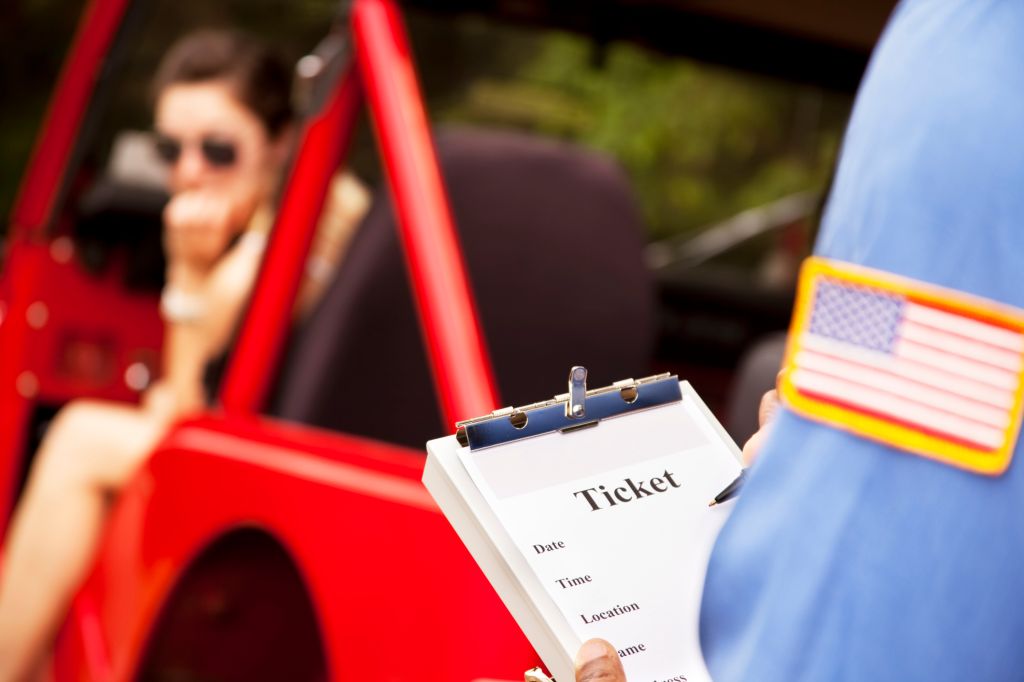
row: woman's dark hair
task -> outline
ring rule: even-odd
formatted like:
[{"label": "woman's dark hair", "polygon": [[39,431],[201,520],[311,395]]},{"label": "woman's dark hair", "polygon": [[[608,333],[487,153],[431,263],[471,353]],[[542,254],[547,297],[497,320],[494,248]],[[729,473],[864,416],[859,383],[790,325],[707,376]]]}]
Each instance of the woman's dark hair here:
[{"label": "woman's dark hair", "polygon": [[178,40],[163,57],[155,76],[152,86],[154,101],[166,87],[177,84],[222,80],[234,88],[237,99],[261,120],[271,137],[276,136],[292,118],[291,93],[291,70],[285,61],[258,39],[248,34],[232,30],[203,29],[189,34]]}]

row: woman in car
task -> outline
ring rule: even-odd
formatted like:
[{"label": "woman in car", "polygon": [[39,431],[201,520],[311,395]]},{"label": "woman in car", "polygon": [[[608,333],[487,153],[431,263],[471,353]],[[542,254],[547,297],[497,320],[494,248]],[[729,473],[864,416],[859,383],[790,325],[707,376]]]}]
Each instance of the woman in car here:
[{"label": "woman in car", "polygon": [[[164,212],[164,245],[168,263],[166,287],[160,302],[165,325],[162,379],[147,391],[139,407],[91,400],[74,401],[62,409],[46,434],[4,545],[0,575],[0,682],[31,679],[36,675],[69,603],[90,564],[111,503],[177,418],[204,405],[203,375],[207,363],[225,349],[252,286],[273,219],[272,205],[293,136],[293,116],[290,101],[290,68],[253,37],[234,32],[201,31],[182,38],[165,56],[154,80],[156,151],[167,166],[170,200]],[[369,204],[367,192],[351,175],[335,177],[323,214],[300,299],[303,308],[315,300]]]}]

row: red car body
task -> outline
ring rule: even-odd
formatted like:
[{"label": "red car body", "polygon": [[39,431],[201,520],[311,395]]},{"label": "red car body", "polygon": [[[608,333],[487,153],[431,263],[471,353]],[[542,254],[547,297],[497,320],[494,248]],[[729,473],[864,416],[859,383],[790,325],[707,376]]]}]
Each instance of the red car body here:
[{"label": "red car body", "polygon": [[[516,679],[537,661],[533,651],[420,483],[423,453],[260,417],[328,180],[344,157],[358,106],[366,95],[395,202],[440,400],[449,422],[489,412],[497,406],[496,392],[437,165],[402,23],[390,0],[355,0],[343,31],[355,42],[350,62],[330,77],[329,95],[309,120],[284,193],[271,243],[219,398],[220,407],[176,425],[117,502],[93,571],[75,599],[55,651],[53,677],[62,680],[188,679],[289,679],[443,680]],[[0,290],[0,350],[0,510],[10,511],[31,439],[36,408],[84,395],[123,400],[138,399],[122,378],[133,363],[155,366],[162,333],[153,296],[125,294],[118,285],[116,266],[101,279],[85,273],[70,255],[73,234],[56,209],[67,187],[70,161],[92,91],[125,13],[128,0],[94,0],[83,17],[16,204]]]},{"label": "red car body", "polygon": [[[537,657],[420,483],[423,453],[260,416],[283,344],[303,266],[330,177],[343,162],[359,106],[368,105],[395,208],[440,403],[448,423],[490,412],[499,401],[427,124],[405,33],[394,0],[352,0],[332,45],[349,45],[340,60],[325,52],[320,106],[308,119],[279,208],[275,230],[215,408],[176,425],[118,500],[93,571],[75,599],[55,651],[53,674],[58,680],[438,680],[520,679]],[[6,524],[46,411],[80,396],[138,401],[137,373],[156,373],[163,331],[154,295],[125,291],[121,275],[127,264],[116,260],[100,275],[86,271],[75,256],[75,224],[62,205],[73,192],[83,129],[100,80],[125,27],[130,0],[90,0],[72,44],[13,210],[0,285],[0,529]],[[861,0],[828,6],[795,0],[769,3],[741,1],[721,4],[612,2],[597,13],[584,3],[484,3],[508,19],[607,33],[611,21],[622,38],[632,38],[644,21],[620,21],[630,12],[646,17],[646,40],[652,47],[686,45],[692,56],[852,91],[893,0]],[[730,370],[689,365],[674,370],[708,375],[705,384],[727,386]],[[704,308],[681,329],[719,324]],[[464,7],[474,3],[407,0],[409,5]],[[688,288],[675,295],[677,308],[695,298]],[[687,16],[687,22],[668,21],[672,11]]]}]

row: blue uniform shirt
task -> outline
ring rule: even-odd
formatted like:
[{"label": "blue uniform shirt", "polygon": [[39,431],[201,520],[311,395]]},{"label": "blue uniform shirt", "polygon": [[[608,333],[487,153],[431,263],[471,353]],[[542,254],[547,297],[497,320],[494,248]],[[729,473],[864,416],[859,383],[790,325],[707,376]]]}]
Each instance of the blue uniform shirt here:
[{"label": "blue uniform shirt", "polygon": [[[1024,679],[1024,455],[1019,441],[1007,473],[990,479],[859,438],[783,411],[715,548],[709,568],[702,611],[701,640],[715,682],[941,680],[981,682]],[[907,0],[898,7],[873,57],[855,106],[817,247],[818,255],[892,272],[1024,308],[1024,2],[1013,0]]]}]

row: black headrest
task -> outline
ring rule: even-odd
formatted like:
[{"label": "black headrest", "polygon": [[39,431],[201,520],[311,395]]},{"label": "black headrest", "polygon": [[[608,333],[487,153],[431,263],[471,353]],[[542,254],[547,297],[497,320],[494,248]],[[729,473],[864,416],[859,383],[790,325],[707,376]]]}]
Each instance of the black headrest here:
[{"label": "black headrest", "polygon": [[124,283],[128,289],[160,292],[164,282],[165,260],[162,248],[162,212],[168,200],[168,193],[161,189],[141,185],[131,184],[105,177],[96,182],[83,196],[79,203],[75,237],[78,248],[76,252],[87,270],[94,272],[101,272],[118,252],[125,254]]},{"label": "black headrest", "polygon": [[[591,386],[649,372],[654,332],[654,293],[652,280],[641,260],[644,238],[640,217],[624,174],[609,158],[571,146],[514,133],[461,130],[440,133],[435,141],[503,403],[524,404],[564,392],[568,368],[575,363],[589,367]],[[292,341],[271,412],[286,418],[417,447],[454,429],[442,422],[413,305],[390,198],[381,192],[353,240],[338,274],[319,305]]]}]

